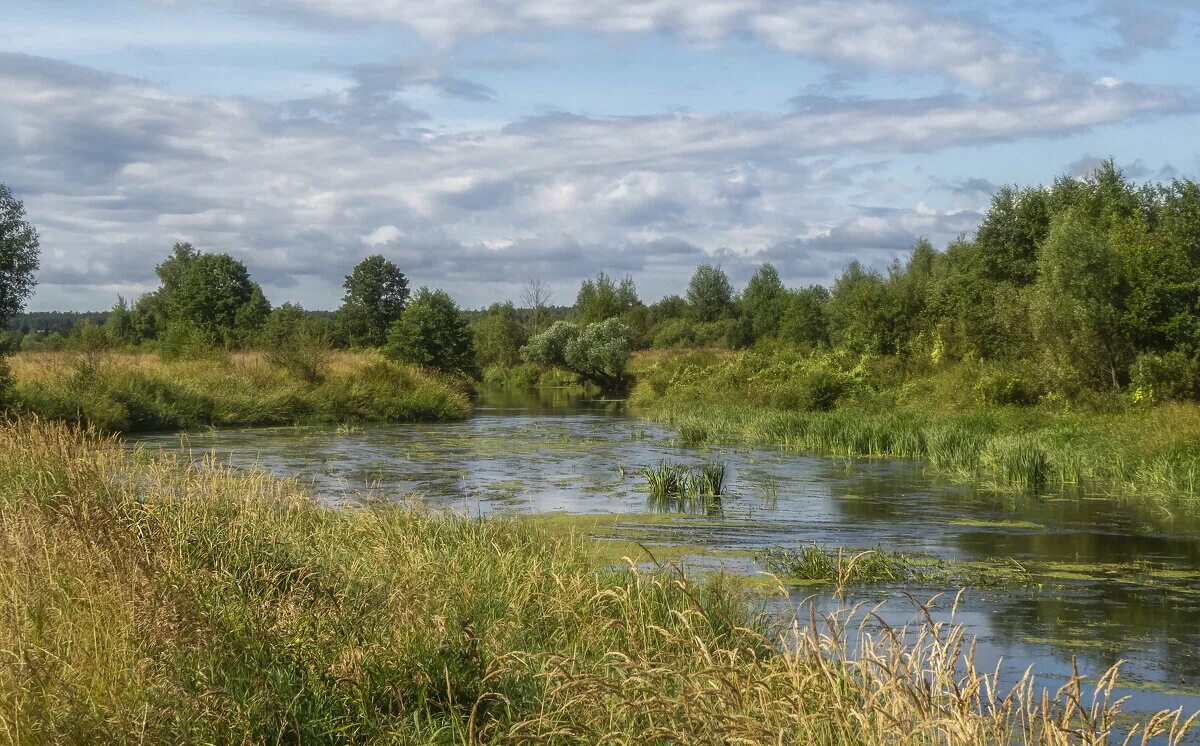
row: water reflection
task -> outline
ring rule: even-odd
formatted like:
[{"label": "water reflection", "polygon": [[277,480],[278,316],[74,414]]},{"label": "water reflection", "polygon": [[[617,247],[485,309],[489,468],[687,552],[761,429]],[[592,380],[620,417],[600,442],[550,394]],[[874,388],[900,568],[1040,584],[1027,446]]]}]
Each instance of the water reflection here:
[{"label": "water reflection", "polygon": [[[834,460],[761,448],[683,445],[662,427],[625,417],[622,402],[585,402],[562,390],[545,390],[531,396],[521,392],[489,392],[478,402],[477,416],[462,423],[362,427],[357,429],[303,428],[208,432],[189,435],[185,445],[196,451],[214,450],[237,465],[302,478],[331,503],[351,502],[364,494],[421,493],[431,505],[484,514],[497,511],[615,513],[629,516],[617,529],[662,543],[742,552],[729,560],[695,557],[700,567],[720,564],[739,572],[760,572],[748,554],[771,545],[798,546],[810,543],[863,548],[878,546],[954,560],[979,561],[1001,557],[1038,565],[1047,576],[1025,588],[971,592],[964,597],[959,617],[979,639],[982,665],[1002,658],[1015,680],[1030,662],[1042,676],[1066,677],[1074,655],[1088,672],[1098,673],[1118,660],[1128,660],[1127,681],[1149,688],[1133,690],[1137,704],[1151,707],[1177,702],[1199,708],[1200,650],[1200,519],[1137,502],[1064,495],[1014,497],[949,483],[923,473],[919,464],[899,461]],[[728,493],[717,503],[650,503],[638,470],[665,460],[690,466],[716,460],[728,466]],[[853,595],[851,601],[881,602],[880,616],[899,625],[913,618],[912,604],[893,588],[871,588]],[[178,436],[146,438],[149,445],[178,448]],[[649,513],[687,513],[677,521],[639,519]],[[818,593],[817,603],[828,609],[838,601]],[[793,600],[813,595],[811,589],[797,588]],[[921,588],[923,596],[957,589]]]}]

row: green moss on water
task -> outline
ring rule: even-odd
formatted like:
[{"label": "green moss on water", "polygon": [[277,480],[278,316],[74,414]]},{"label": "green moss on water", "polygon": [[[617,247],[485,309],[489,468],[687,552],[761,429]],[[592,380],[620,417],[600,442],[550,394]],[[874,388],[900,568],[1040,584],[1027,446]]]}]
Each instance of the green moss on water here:
[{"label": "green moss on water", "polygon": [[1016,529],[1042,530],[1046,527],[1036,522],[1014,520],[993,520],[971,519],[952,519],[949,524],[959,526],[981,528]]}]

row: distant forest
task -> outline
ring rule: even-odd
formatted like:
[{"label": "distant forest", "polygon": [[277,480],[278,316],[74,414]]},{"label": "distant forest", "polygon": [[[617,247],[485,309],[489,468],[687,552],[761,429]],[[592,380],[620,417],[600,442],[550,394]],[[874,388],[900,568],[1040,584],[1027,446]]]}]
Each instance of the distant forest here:
[{"label": "distant forest", "polygon": [[[261,346],[286,338],[298,324],[335,348],[383,347],[414,362],[468,374],[533,359],[560,357],[567,344],[626,349],[713,347],[735,349],[769,346],[891,359],[913,370],[963,361],[990,361],[1037,369],[1016,380],[1036,379],[1042,391],[1120,390],[1155,398],[1200,398],[1200,186],[1189,180],[1142,184],[1131,183],[1110,160],[1086,178],[1062,176],[1049,186],[999,188],[976,233],[939,249],[923,239],[883,273],[852,261],[831,286],[787,288],[773,266],[764,263],[744,288],[736,291],[720,266],[700,264],[686,289],[651,304],[642,303],[633,280],[601,274],[582,283],[571,307],[553,306],[545,285],[531,278],[519,304],[498,303],[478,312],[462,312],[444,292],[423,288],[412,294],[402,269],[380,255],[364,259],[345,280],[346,294],[337,312],[308,312],[291,303],[273,310],[243,265],[226,254],[209,254],[179,243],[157,269],[161,287],[129,304],[123,300],[108,313],[41,312],[16,315],[9,324],[20,350],[53,349],[79,344],[155,349],[167,356],[212,346],[233,349]],[[529,343],[560,321],[569,324],[535,346]],[[603,331],[587,336],[587,327],[612,320]]]}]

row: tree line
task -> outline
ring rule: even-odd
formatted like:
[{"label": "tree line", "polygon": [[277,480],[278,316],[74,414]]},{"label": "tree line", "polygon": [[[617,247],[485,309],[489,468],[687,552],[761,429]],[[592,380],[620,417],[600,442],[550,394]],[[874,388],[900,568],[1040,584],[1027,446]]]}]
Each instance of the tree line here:
[{"label": "tree line", "polygon": [[[995,398],[1012,403],[1030,403],[1051,392],[1070,395],[1087,390],[1126,391],[1136,399],[1200,399],[1200,186],[1187,179],[1137,185],[1109,161],[1085,178],[1062,176],[1048,186],[998,189],[974,237],[963,236],[939,250],[924,238],[883,272],[852,261],[831,286],[787,287],[775,267],[763,263],[739,291],[721,267],[706,262],[697,267],[684,292],[644,304],[631,277],[615,278],[603,272],[581,284],[571,307],[552,306],[549,286],[535,278],[526,284],[519,303],[498,303],[478,312],[465,312],[442,290],[421,287],[414,294],[402,269],[381,255],[367,257],[345,279],[343,301],[335,313],[309,312],[290,302],[273,310],[243,264],[227,254],[207,253],[180,242],[156,269],[160,287],[129,304],[122,298],[102,319],[82,317],[69,334],[44,333],[48,316],[24,318],[19,344],[24,350],[68,345],[152,346],[166,357],[197,355],[211,349],[261,348],[301,370],[303,357],[331,348],[377,348],[394,357],[466,377],[527,363],[560,367],[608,391],[625,387],[630,353],[640,348],[779,347],[893,358],[913,373],[963,361],[983,361],[1012,371]],[[5,207],[0,217],[0,314],[11,316],[29,294],[36,262],[36,232],[23,223],[18,204],[5,189]]]}]

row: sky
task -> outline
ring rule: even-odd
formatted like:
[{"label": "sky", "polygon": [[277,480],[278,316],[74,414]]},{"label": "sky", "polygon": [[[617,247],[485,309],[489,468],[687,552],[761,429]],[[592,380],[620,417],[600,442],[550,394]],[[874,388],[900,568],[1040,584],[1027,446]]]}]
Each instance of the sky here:
[{"label": "sky", "polygon": [[851,259],[882,269],[924,236],[939,246],[973,232],[999,184],[1045,185],[1061,174],[1083,174],[1110,157],[1135,181],[1200,177],[1200,0],[1040,2],[689,0],[438,0],[0,0],[0,178],[21,200],[41,235],[42,267],[30,310],[99,310],[157,287],[154,267],[178,240],[243,259],[272,302],[329,310],[338,306],[343,278],[360,259],[379,252],[397,263],[415,286],[443,287],[467,308],[518,298],[530,276],[549,282],[558,303],[570,304],[580,281],[600,271],[634,277],[644,301],[682,291],[697,263],[719,263],[739,285],[765,260],[775,264],[787,285],[830,283]]}]

